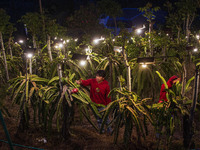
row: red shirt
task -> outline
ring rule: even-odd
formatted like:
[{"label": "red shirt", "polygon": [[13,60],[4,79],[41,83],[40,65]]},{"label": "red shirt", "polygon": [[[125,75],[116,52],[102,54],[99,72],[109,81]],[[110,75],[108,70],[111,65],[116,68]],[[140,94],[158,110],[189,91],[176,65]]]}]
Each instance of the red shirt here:
[{"label": "red shirt", "polygon": [[98,104],[108,105],[111,101],[110,97],[109,99],[108,97],[109,91],[110,93],[110,88],[108,82],[109,81],[104,80],[100,83],[97,82],[95,78],[92,79],[84,80],[83,79],[81,85],[85,86],[89,86],[90,84],[90,97],[92,101]]},{"label": "red shirt", "polygon": [[[166,95],[165,86],[163,83],[161,87],[160,94],[159,103],[162,103],[164,101],[162,100],[167,101],[168,101]],[[173,84],[173,80],[177,79],[179,77],[175,76],[173,76],[167,81],[168,89],[171,89]]]}]

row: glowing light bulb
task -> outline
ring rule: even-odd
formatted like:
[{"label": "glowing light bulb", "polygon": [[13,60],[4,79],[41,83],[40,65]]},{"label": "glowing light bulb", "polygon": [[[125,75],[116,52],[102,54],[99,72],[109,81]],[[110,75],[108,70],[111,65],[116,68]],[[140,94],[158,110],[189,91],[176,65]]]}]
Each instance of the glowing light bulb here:
[{"label": "glowing light bulb", "polygon": [[86,65],[86,61],[85,60],[81,60],[80,63],[81,66],[85,66]]},{"label": "glowing light bulb", "polygon": [[197,52],[199,50],[196,48],[192,51]]},{"label": "glowing light bulb", "polygon": [[142,64],[142,67],[145,68],[148,66],[146,64]]},{"label": "glowing light bulb", "polygon": [[63,46],[63,44],[61,42],[59,45],[59,48],[62,48]]},{"label": "glowing light bulb", "polygon": [[142,32],[142,30],[140,29],[138,29],[136,30],[137,34],[141,34]]},{"label": "glowing light bulb", "polygon": [[56,50],[58,47],[58,45],[55,45]]},{"label": "glowing light bulb", "polygon": [[21,44],[25,42],[23,40],[19,40],[19,44],[20,42]]},{"label": "glowing light bulb", "polygon": [[28,58],[32,58],[33,54],[32,53],[28,53],[27,56]]},{"label": "glowing light bulb", "polygon": [[93,40],[95,44],[98,44],[99,43],[99,39],[94,39],[96,40]]}]

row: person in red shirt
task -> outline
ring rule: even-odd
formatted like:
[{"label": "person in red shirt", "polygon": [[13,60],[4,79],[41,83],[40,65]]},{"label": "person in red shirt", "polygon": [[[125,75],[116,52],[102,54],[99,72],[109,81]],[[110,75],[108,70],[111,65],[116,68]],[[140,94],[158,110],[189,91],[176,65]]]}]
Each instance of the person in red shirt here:
[{"label": "person in red shirt", "polygon": [[[162,100],[167,101],[168,101],[166,95],[165,86],[163,83],[161,86],[160,94],[159,103],[162,103],[164,101]],[[180,83],[180,78],[179,77],[174,75],[175,76],[169,77],[171,78],[167,81],[168,89],[171,89],[173,84],[175,84],[178,80]]]},{"label": "person in red shirt", "polygon": [[[105,80],[106,72],[103,70],[98,70],[96,74],[96,78],[93,78],[85,80],[76,80],[76,83],[81,85],[84,86],[90,86],[90,97],[93,102],[97,104],[101,104],[107,106],[111,101],[112,100],[108,97],[109,91],[110,93],[110,88],[108,83],[109,82]],[[102,118],[100,118],[98,117],[97,121],[100,129],[102,122]],[[98,107],[98,111],[100,111],[104,109],[104,107]],[[107,132],[111,132],[111,128],[109,127],[108,126]],[[107,119],[106,124],[107,125],[110,123],[109,119]]]}]

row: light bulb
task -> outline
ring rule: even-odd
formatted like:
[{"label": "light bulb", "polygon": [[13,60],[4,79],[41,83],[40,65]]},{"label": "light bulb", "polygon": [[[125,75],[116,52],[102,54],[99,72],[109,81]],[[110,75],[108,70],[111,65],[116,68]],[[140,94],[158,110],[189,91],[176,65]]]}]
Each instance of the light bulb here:
[{"label": "light bulb", "polygon": [[80,63],[81,66],[85,66],[86,65],[86,61],[85,60],[81,60]]}]

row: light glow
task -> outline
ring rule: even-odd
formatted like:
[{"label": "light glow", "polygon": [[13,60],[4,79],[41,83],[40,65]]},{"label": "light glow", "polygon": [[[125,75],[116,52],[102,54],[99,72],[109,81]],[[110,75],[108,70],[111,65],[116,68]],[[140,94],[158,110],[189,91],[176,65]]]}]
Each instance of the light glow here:
[{"label": "light glow", "polygon": [[101,38],[99,39],[95,39],[93,40],[94,44],[98,44],[100,40],[101,41],[105,40],[105,38],[101,36]]},{"label": "light glow", "polygon": [[63,46],[63,44],[61,42],[59,45],[59,48],[62,48]]},{"label": "light glow", "polygon": [[99,43],[99,39],[94,39],[96,40],[93,40],[95,44],[98,44]]},{"label": "light glow", "polygon": [[114,46],[114,51],[120,53],[122,52],[122,47],[118,46]]},{"label": "light glow", "polygon": [[86,61],[85,60],[81,60],[80,63],[81,66],[85,66],[86,65]]},{"label": "light glow", "polygon": [[55,45],[55,48],[58,49],[58,45]]},{"label": "light glow", "polygon": [[199,50],[196,48],[192,51],[197,52]]},{"label": "light glow", "polygon": [[92,53],[92,49],[90,49],[89,45],[88,48],[85,49],[86,53],[87,54],[91,54]]},{"label": "light glow", "polygon": [[141,34],[142,33],[142,29],[138,29],[136,30],[137,34]]},{"label": "light glow", "polygon": [[33,56],[33,54],[32,53],[28,53],[27,56],[28,58],[32,58]]},{"label": "light glow", "polygon": [[142,64],[142,67],[145,68],[148,66],[146,64]]},{"label": "light glow", "polygon": [[25,42],[23,40],[19,40],[19,44],[20,42],[21,44]]}]

